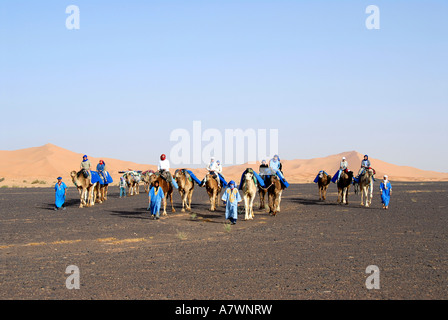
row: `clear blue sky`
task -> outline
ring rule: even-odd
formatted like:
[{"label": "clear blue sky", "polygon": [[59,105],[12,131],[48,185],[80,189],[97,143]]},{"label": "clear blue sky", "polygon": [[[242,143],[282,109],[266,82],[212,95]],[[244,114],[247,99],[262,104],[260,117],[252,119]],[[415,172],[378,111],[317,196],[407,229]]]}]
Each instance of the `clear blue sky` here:
[{"label": "clear blue sky", "polygon": [[[169,152],[174,143],[169,141],[170,132],[177,128],[191,129],[194,120],[201,120],[203,129],[270,128],[279,129],[279,153],[283,159],[312,158],[353,150],[396,164],[448,172],[447,128],[448,104],[448,1],[349,1],[219,0],[108,1],[76,0],[33,1],[1,0],[0,5],[0,68],[1,150],[12,150],[52,143],[77,152],[144,163],[156,163],[160,154]],[[65,8],[72,3],[80,8],[80,30],[67,30]],[[365,8],[372,3],[380,8],[380,30],[367,30]]]}]

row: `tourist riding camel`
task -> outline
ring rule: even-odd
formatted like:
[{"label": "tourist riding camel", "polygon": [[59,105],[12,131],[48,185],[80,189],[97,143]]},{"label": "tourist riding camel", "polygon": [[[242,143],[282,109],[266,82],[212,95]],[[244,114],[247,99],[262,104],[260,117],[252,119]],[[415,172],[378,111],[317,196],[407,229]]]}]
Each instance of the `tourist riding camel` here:
[{"label": "tourist riding camel", "polygon": [[[222,167],[219,160],[217,161],[216,162],[214,157],[211,157],[211,159],[209,165],[205,168],[208,170],[208,174],[212,177],[216,179],[219,185],[223,186],[221,187],[226,187],[227,183],[222,175]],[[206,175],[202,181],[200,185],[201,187],[206,185],[208,175]]]},{"label": "tourist riding camel", "polygon": [[108,178],[107,180],[106,169],[106,165],[104,161],[103,160],[99,160],[99,163],[97,165],[96,170],[103,179],[103,180],[106,185]]},{"label": "tourist riding camel", "polygon": [[348,163],[345,157],[342,157],[342,159],[340,163],[340,167],[336,174],[333,177],[331,181],[334,183],[337,183],[342,173],[343,172],[347,172],[348,168]]},{"label": "tourist riding camel", "polygon": [[170,164],[168,159],[166,159],[166,155],[164,154],[163,153],[160,157],[159,163],[158,165],[158,169],[162,178],[163,178],[171,184],[173,188],[179,189],[178,188],[178,186],[176,182],[173,178],[169,170],[170,170]]},{"label": "tourist riding camel", "polygon": [[91,172],[90,174],[91,167],[91,163],[88,159],[87,155],[84,155],[81,163],[80,168],[83,172],[84,178],[91,177]]},{"label": "tourist riding camel", "polygon": [[355,180],[358,180],[361,175],[365,172],[365,170],[371,167],[370,160],[368,159],[368,155],[364,155],[364,157],[361,163],[361,167],[359,171],[357,176],[356,176]]}]

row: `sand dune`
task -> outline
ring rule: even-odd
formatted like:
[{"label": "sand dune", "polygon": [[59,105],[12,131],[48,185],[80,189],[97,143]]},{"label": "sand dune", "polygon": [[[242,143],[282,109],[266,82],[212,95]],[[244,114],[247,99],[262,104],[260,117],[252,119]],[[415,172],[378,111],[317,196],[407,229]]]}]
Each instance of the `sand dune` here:
[{"label": "sand dune", "polygon": [[[36,186],[43,187],[52,185],[60,175],[66,181],[70,181],[69,174],[72,170],[78,170],[83,155],[51,144],[47,144],[43,146],[11,151],[0,151],[0,179],[4,178],[0,186]],[[321,158],[286,160],[282,160],[284,173],[289,183],[303,183],[312,182],[318,171],[324,170],[333,175],[337,170],[342,156],[346,157],[351,170],[358,171],[363,155],[355,151],[351,151]],[[377,178],[387,173],[392,181],[448,181],[448,173],[442,173],[417,169],[411,167],[394,165],[371,157],[371,162],[377,173]],[[117,183],[119,175],[118,171],[129,169],[140,170],[156,169],[156,165],[143,164],[107,158],[101,158],[106,162],[108,170]],[[223,173],[227,180],[235,180],[238,184],[242,173],[248,167],[258,170],[259,163],[223,167]],[[193,169],[194,173],[201,179],[206,173],[206,169]],[[88,157],[95,167],[100,158],[94,157]],[[45,181],[45,184],[31,183],[36,180]]]}]

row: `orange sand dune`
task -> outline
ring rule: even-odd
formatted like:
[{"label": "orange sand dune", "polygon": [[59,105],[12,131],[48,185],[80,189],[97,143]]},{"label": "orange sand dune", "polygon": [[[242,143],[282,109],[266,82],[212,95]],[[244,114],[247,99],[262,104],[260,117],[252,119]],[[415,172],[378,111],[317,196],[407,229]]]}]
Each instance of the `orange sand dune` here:
[{"label": "orange sand dune", "polygon": [[[51,144],[47,144],[43,146],[11,151],[0,151],[0,179],[4,177],[4,181],[0,182],[0,186],[37,186],[42,187],[49,186],[55,182],[57,177],[61,176],[66,181],[70,181],[69,173],[73,170],[78,170],[83,154],[73,152]],[[337,170],[342,156],[346,157],[349,164],[349,168],[356,172],[360,166],[362,155],[354,150],[321,158],[307,159],[282,160],[284,173],[289,183],[305,183],[313,181],[318,171],[324,170],[333,175]],[[392,181],[448,181],[448,174],[422,170],[406,166],[399,166],[376,159],[370,158],[371,162],[377,173],[377,178],[387,173]],[[155,170],[157,165],[139,164],[133,162],[107,158],[101,158],[105,161],[108,169],[116,184],[119,176],[118,171],[129,169],[138,170]],[[234,180],[238,183],[242,173],[248,167],[258,170],[259,163],[223,167],[223,173],[227,181]],[[200,180],[207,171],[203,168],[192,170]],[[94,168],[98,162],[99,158],[89,157]],[[47,182],[44,184],[31,184],[35,179]]]}]

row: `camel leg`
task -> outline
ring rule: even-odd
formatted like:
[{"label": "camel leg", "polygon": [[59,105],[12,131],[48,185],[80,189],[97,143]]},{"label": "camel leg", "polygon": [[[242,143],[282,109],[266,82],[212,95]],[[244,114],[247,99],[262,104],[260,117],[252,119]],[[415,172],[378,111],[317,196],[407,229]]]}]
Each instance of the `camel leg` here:
[{"label": "camel leg", "polygon": [[250,215],[250,219],[253,219],[254,217],[253,204],[255,199],[256,193],[255,193],[251,195],[250,204],[249,203]]},{"label": "camel leg", "polygon": [[323,199],[325,202],[326,199],[327,187],[326,185],[323,189]]},{"label": "camel leg", "polygon": [[249,211],[248,196],[246,193],[244,196],[245,212],[245,220],[248,220],[249,218]]},{"label": "camel leg", "polygon": [[270,209],[269,214],[272,214],[274,212],[273,207],[273,194],[268,194],[268,201],[269,211]]},{"label": "camel leg", "polygon": [[260,190],[259,193],[260,201],[260,205],[259,209],[264,209],[265,207],[264,195],[263,191]]},{"label": "camel leg", "polygon": [[163,205],[163,211],[162,216],[166,216],[167,214],[166,210],[167,202],[167,197],[164,197],[162,201]]},{"label": "camel leg", "polygon": [[188,205],[187,210],[190,211],[191,211],[192,193],[193,194],[194,189],[190,189],[189,193],[188,194]]},{"label": "camel leg", "polygon": [[170,200],[173,214],[175,211],[176,213],[175,207],[174,209],[173,198],[173,193],[174,189],[170,194],[169,192]]},{"label": "camel leg", "polygon": [[182,207],[181,212],[185,212],[186,200],[186,191],[184,190],[179,190],[181,197]]},{"label": "camel leg", "polygon": [[360,205],[363,206],[364,206],[363,198],[364,196],[365,190],[364,186],[362,186],[361,195],[361,201]]},{"label": "camel leg", "polygon": [[318,186],[319,194],[319,199],[321,202],[322,198],[322,187]]}]

